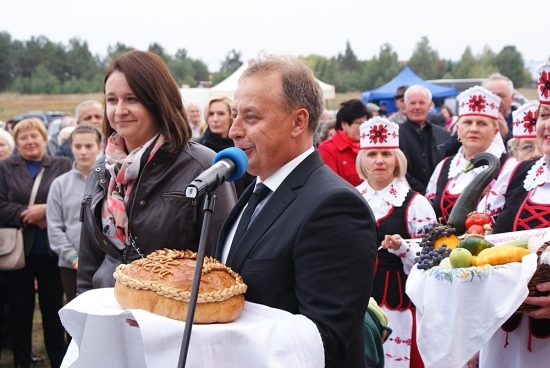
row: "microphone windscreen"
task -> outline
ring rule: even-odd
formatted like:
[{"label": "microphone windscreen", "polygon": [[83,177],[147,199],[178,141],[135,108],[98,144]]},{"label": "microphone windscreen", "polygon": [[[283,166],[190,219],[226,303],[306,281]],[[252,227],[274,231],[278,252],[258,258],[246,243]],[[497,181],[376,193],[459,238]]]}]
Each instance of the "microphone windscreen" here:
[{"label": "microphone windscreen", "polygon": [[248,164],[248,159],[245,153],[240,149],[235,147],[231,147],[223,150],[217,153],[213,160],[213,164],[214,164],[223,159],[228,159],[232,161],[235,165],[236,169],[234,174],[226,178],[226,182],[231,182],[241,177],[245,172],[247,168]]}]

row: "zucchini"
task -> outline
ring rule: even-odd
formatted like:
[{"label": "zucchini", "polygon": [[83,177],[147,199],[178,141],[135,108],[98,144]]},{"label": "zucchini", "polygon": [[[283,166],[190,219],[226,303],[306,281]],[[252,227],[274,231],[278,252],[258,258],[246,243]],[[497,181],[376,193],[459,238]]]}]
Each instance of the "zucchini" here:
[{"label": "zucchini", "polygon": [[482,152],[471,157],[470,161],[464,171],[467,172],[475,168],[487,165],[488,167],[479,173],[465,188],[459,196],[449,215],[447,223],[457,229],[457,234],[464,234],[466,230],[465,225],[466,218],[470,212],[475,211],[483,191],[491,181],[497,177],[500,169],[500,160],[492,154],[486,152]]}]

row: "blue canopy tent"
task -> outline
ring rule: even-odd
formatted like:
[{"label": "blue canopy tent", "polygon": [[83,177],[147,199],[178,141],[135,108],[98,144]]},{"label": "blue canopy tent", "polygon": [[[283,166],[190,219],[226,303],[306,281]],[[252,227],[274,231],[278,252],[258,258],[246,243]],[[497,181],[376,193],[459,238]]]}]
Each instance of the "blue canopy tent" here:
[{"label": "blue canopy tent", "polygon": [[361,93],[361,98],[364,103],[372,102],[376,103],[380,106],[382,103],[386,103],[388,112],[396,111],[394,100],[395,93],[398,87],[403,86],[421,85],[427,88],[431,91],[433,100],[457,96],[458,92],[457,88],[443,86],[430,83],[424,80],[414,73],[414,71],[406,65],[401,72],[396,77],[386,84],[373,90],[367,91]]}]

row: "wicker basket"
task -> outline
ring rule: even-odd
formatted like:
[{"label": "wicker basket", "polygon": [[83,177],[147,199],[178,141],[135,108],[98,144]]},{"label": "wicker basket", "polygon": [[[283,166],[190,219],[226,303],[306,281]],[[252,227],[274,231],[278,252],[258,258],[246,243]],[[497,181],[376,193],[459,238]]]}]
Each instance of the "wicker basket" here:
[{"label": "wicker basket", "polygon": [[[548,296],[550,292],[542,292],[537,290],[536,287],[537,284],[550,281],[550,265],[546,264],[540,264],[540,257],[543,251],[550,245],[550,241],[547,241],[541,246],[537,252],[537,254],[539,261],[537,268],[533,276],[528,285],[529,292],[528,296],[533,297]],[[527,312],[532,311],[539,308],[539,306],[524,303],[516,310],[519,312]]]}]

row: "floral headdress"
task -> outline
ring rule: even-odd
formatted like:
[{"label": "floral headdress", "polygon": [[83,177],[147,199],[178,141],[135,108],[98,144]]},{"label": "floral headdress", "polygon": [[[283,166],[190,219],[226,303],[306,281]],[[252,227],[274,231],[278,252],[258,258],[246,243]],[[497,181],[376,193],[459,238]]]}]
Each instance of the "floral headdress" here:
[{"label": "floral headdress", "polygon": [[458,104],[458,116],[483,116],[498,120],[498,115],[501,98],[481,86],[474,86],[464,91],[457,96]]},{"label": "floral headdress", "polygon": [[537,116],[536,116],[539,105],[539,101],[533,101],[526,103],[512,113],[513,117],[513,138],[536,138],[536,124]]},{"label": "floral headdress", "polygon": [[392,149],[399,148],[399,125],[384,118],[377,116],[360,125],[360,149]]},{"label": "floral headdress", "polygon": [[538,75],[539,75],[537,83],[538,83],[539,99],[541,104],[550,105],[550,61],[547,61],[541,65],[538,69]]}]

